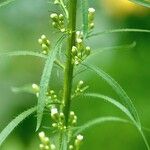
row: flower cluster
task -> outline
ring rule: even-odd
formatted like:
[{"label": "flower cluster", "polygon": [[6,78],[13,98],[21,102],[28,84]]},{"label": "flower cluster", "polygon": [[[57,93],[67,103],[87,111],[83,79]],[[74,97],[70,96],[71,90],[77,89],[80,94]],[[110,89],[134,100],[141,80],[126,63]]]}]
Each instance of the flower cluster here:
[{"label": "flower cluster", "polygon": [[89,46],[85,46],[84,42],[83,41],[83,33],[81,31],[77,31],[76,34],[76,46],[74,46],[73,45],[72,50],[73,64],[77,65],[83,61],[83,59],[84,61],[86,57],[90,55],[91,49]]},{"label": "flower cluster", "polygon": [[88,11],[88,26],[89,30],[93,29],[94,27],[94,21],[95,13],[95,9],[93,8],[89,8]]},{"label": "flower cluster", "polygon": [[52,107],[50,111],[51,111],[51,117],[54,123],[52,123],[52,127],[56,128],[62,131],[66,130],[65,122],[65,118],[63,112],[59,112],[57,108],[56,107]]},{"label": "flower cluster", "polygon": [[73,145],[69,145],[69,150],[79,150],[80,147],[83,140],[83,136],[80,134],[78,135],[77,135]]},{"label": "flower cluster", "polygon": [[39,138],[41,142],[41,144],[39,146],[40,150],[56,150],[56,146],[55,145],[50,143],[50,139],[47,137],[46,137],[44,132],[43,131],[39,133]]},{"label": "flower cluster", "polygon": [[50,47],[50,42],[45,35],[42,35],[40,39],[38,39],[38,41],[42,48],[42,53],[44,54],[48,54]]},{"label": "flower cluster", "polygon": [[61,31],[61,32],[65,32],[66,31],[64,22],[64,18],[63,14],[59,14],[59,15],[56,13],[52,13],[50,16],[50,17],[52,20],[52,26],[57,29]]},{"label": "flower cluster", "polygon": [[81,80],[80,80],[77,85],[75,92],[75,95],[79,95],[85,91],[88,87],[89,86],[84,86],[84,82]]}]

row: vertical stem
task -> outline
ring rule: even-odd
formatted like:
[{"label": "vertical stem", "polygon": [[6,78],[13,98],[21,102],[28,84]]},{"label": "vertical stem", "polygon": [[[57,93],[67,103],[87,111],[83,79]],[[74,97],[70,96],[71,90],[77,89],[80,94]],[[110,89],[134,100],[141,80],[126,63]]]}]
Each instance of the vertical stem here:
[{"label": "vertical stem", "polygon": [[73,71],[73,67],[74,67],[72,63],[72,58],[71,51],[73,46],[75,46],[75,42],[76,34],[75,29],[76,31],[76,18],[77,0],[69,0],[68,4],[69,16],[68,28],[69,32],[68,42],[68,46],[66,54],[67,55],[65,67],[64,82],[64,91],[63,96],[64,108],[65,122],[67,127],[68,125],[68,121],[70,109],[71,103],[71,95],[72,85]]}]

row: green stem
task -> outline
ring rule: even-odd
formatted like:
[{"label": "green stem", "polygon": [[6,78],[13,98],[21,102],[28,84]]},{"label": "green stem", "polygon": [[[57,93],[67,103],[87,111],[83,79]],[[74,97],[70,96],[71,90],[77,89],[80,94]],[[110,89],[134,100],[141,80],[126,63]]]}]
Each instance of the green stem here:
[{"label": "green stem", "polygon": [[72,58],[71,51],[73,46],[75,46],[76,32],[75,33],[76,27],[76,14],[77,4],[77,0],[70,0],[68,1],[69,5],[68,3],[69,17],[68,28],[69,32],[68,43],[68,48],[66,54],[67,55],[65,67],[64,82],[64,89],[63,98],[64,108],[65,122],[66,126],[68,126],[68,122],[70,110],[71,102],[71,93],[72,85],[73,73],[73,69],[74,67],[72,63]]}]

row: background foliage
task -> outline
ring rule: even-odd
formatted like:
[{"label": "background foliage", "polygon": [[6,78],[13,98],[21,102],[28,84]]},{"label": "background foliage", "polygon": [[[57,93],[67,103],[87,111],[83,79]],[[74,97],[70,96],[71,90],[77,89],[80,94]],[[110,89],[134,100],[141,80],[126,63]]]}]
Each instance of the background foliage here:
[{"label": "background foliage", "polygon": [[[107,34],[92,38],[90,45],[93,45],[93,49],[99,50],[104,47],[110,47],[116,45],[129,44],[136,40],[137,46],[128,50],[126,49],[116,50],[112,48],[112,50],[106,50],[94,56],[91,62],[102,68],[120,83],[125,90],[132,99],[138,111],[142,124],[146,127],[150,127],[149,115],[150,111],[149,107],[150,103],[149,99],[150,79],[150,73],[149,69],[150,61],[149,43],[150,35],[145,33],[125,33],[121,34]],[[0,8],[0,53],[12,50],[35,50],[39,51],[40,48],[37,42],[37,40],[43,32],[53,41],[58,37],[56,33],[49,24],[49,15],[51,11],[57,10],[46,1],[40,0],[25,0],[27,1],[19,0]],[[33,106],[36,102],[35,96],[23,93],[15,94],[11,91],[11,87],[18,87],[29,83],[39,83],[40,78],[43,67],[43,62],[40,58],[26,57],[20,57],[6,58],[0,57],[0,102],[1,106],[0,115],[0,130],[2,130],[12,118],[30,106]],[[135,28],[150,29],[150,10],[143,7],[136,6],[124,0],[119,0],[112,8],[113,0],[98,0],[94,1],[90,1],[91,5],[96,8],[96,31],[102,31],[106,29],[119,28]],[[107,123],[97,126],[85,133],[85,139],[82,148],[83,150],[92,149],[97,150],[101,149],[114,150],[118,149],[127,150],[137,149],[142,150],[146,149],[142,140],[136,129],[130,125],[126,125],[121,123]],[[3,145],[1,149],[4,150],[33,150],[38,149],[38,140],[37,135],[35,132],[35,117],[23,121],[25,123],[20,125],[9,137]],[[123,116],[122,113],[112,106],[102,102],[81,99],[74,101],[74,109],[79,117],[79,124],[83,123],[93,118],[100,116],[108,115]],[[107,84],[89,71],[88,73],[82,73],[82,77],[86,83],[90,85],[90,90],[94,92],[98,92],[118,98]],[[58,90],[62,83],[62,81],[56,83],[61,76],[59,72],[54,69],[55,74],[51,80],[54,89]],[[145,131],[147,138],[150,139],[150,132]],[[45,126],[49,126],[49,122],[45,122]],[[79,80],[78,75],[75,80],[75,82]]]}]

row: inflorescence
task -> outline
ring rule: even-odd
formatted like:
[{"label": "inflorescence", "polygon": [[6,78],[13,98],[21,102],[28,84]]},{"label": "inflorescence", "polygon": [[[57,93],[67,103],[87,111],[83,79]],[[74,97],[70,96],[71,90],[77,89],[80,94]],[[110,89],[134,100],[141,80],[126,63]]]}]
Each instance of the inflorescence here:
[{"label": "inflorescence", "polygon": [[[49,111],[52,122],[51,128],[55,131],[62,133],[66,133],[70,136],[69,137],[73,135],[73,131],[72,130],[77,124],[77,116],[74,111],[70,111],[68,119],[68,123],[66,127],[65,116],[62,109],[64,104],[61,99],[63,98],[57,96],[56,92],[53,90],[48,90],[47,93],[46,103],[46,107]],[[72,48],[71,50],[72,60],[72,64],[75,65],[79,65],[83,61],[89,56],[91,52],[91,48],[85,44],[84,39],[84,35],[82,31],[76,31],[76,35],[75,44]],[[52,21],[52,26],[61,32],[61,33],[70,34],[67,30],[68,30],[66,26],[67,14],[66,6],[64,4],[63,0],[54,0],[54,4],[57,5],[62,6],[60,7],[64,9],[63,13],[65,14],[51,13],[50,17]],[[43,131],[39,133],[39,138],[41,142],[39,146],[41,150],[54,150],[58,149],[57,144],[51,142],[50,138],[46,137],[45,133]],[[49,53],[51,45],[50,42],[45,35],[42,35],[38,41],[41,46],[42,50],[42,53],[46,55]],[[83,140],[83,136],[81,134],[77,135],[73,142],[69,143],[68,149],[71,150],[79,150],[81,144]],[[94,27],[94,22],[95,10],[94,8],[90,8],[86,11],[88,11],[88,31],[90,32]],[[80,80],[77,84],[77,85],[72,96],[77,96],[81,94],[88,88],[82,80]],[[32,84],[32,88],[37,97],[39,96],[40,87],[36,84]]]}]

